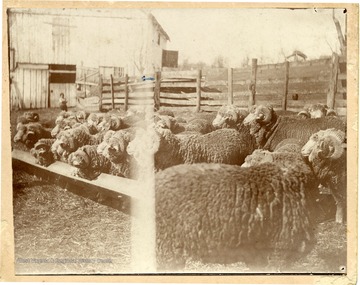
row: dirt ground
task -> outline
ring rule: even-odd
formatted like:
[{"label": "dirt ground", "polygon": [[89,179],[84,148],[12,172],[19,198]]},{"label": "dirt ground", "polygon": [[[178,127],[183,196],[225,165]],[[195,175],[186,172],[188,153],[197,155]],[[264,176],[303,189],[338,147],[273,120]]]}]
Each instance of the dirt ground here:
[{"label": "dirt ground", "polygon": [[[130,216],[114,209],[96,203],[88,199],[77,196],[68,191],[25,172],[14,169],[13,176],[13,203],[14,211],[16,274],[93,274],[97,273],[112,274],[129,272],[131,260],[131,245],[130,241],[131,223]],[[339,225],[329,220],[316,225],[316,243],[311,252],[290,266],[290,272],[309,273],[344,273],[346,269],[346,225]],[[198,261],[188,261],[185,272],[197,273],[206,272],[227,272],[240,273],[249,272],[248,268],[241,262],[225,266],[221,264],[205,264]],[[36,110],[40,115],[40,121],[45,122],[48,127],[52,127],[59,110],[52,109],[48,110]],[[188,110],[175,113],[187,119],[195,114]],[[23,112],[12,112],[11,121],[12,128],[16,127],[16,116]],[[13,144],[16,149],[23,146]]]}]

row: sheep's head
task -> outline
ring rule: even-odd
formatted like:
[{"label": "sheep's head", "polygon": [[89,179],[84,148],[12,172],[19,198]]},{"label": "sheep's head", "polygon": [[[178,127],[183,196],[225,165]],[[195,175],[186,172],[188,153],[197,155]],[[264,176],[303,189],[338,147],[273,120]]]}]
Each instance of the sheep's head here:
[{"label": "sheep's head", "polygon": [[134,139],[128,144],[127,149],[127,153],[135,158],[139,162],[146,160],[149,156],[153,156],[158,150],[160,145],[160,139],[159,137],[153,128],[149,128],[146,130],[141,129],[137,131]]},{"label": "sheep's head", "polygon": [[323,130],[316,133],[312,135],[307,143],[303,147],[301,151],[302,156],[307,157],[310,163],[311,163],[317,160],[335,160],[342,156],[344,151],[345,143],[344,145],[345,137],[345,133],[339,130],[331,129],[326,129],[328,130]]},{"label": "sheep's head", "polygon": [[245,118],[243,122],[246,125],[253,123],[254,121],[260,124],[261,125],[266,125],[273,121],[277,120],[277,116],[272,106],[270,105],[257,105],[259,106],[254,105],[249,109],[249,113]]},{"label": "sheep's head", "polygon": [[233,105],[223,105],[218,112],[217,115],[213,121],[212,124],[215,128],[221,128],[232,127],[242,122],[248,114],[248,112],[240,110],[240,109]]},{"label": "sheep's head", "polygon": [[23,115],[24,118],[29,122],[38,122],[39,120],[39,114],[34,112],[28,111],[29,112],[25,112]]},{"label": "sheep's head", "polygon": [[326,116],[337,116],[337,112],[333,109],[329,109],[331,108],[327,109],[326,114]]},{"label": "sheep's head", "polygon": [[131,135],[127,132],[122,130],[115,132],[108,140],[108,142],[104,148],[102,154],[106,157],[111,161],[115,163],[121,162],[121,161],[127,157],[127,153],[126,149],[131,139]]},{"label": "sheep's head", "polygon": [[241,165],[241,167],[245,167],[256,166],[265,163],[272,163],[273,161],[273,157],[270,151],[257,149],[250,155],[249,155],[245,158],[245,162]]},{"label": "sheep's head", "polygon": [[118,116],[114,115],[108,115],[103,118],[103,120],[97,126],[98,131],[101,132],[110,130],[114,130],[115,131],[120,129],[121,127],[121,120]]},{"label": "sheep's head", "polygon": [[58,117],[56,126],[51,130],[51,135],[52,137],[56,137],[62,130],[68,130],[75,127],[79,125],[81,123],[78,123],[76,119],[72,118],[63,118],[61,119]]},{"label": "sheep's head", "polygon": [[84,111],[78,111],[76,114],[76,118],[77,122],[82,123],[84,123],[86,120],[86,112]]},{"label": "sheep's head", "polygon": [[79,148],[79,149],[69,155],[68,159],[68,163],[73,166],[78,168],[81,169],[87,168],[90,164],[90,158],[88,154],[81,148]]},{"label": "sheep's head", "polygon": [[172,131],[176,129],[178,127],[178,123],[177,122],[173,117],[166,115],[158,115],[154,117],[154,119],[155,127],[159,129],[167,129]]},{"label": "sheep's head", "polygon": [[310,115],[311,118],[321,118],[326,116],[326,114],[328,107],[326,105],[320,104],[313,104],[308,107],[308,111]]},{"label": "sheep's head", "polygon": [[104,136],[103,141],[98,145],[97,149],[97,153],[99,154],[103,154],[103,150],[104,151],[106,147],[109,142],[110,138],[115,134],[115,131],[111,130],[110,130],[106,132]]},{"label": "sheep's head", "polygon": [[39,138],[42,126],[38,123],[30,123],[25,125],[20,123],[17,126],[17,132],[15,136],[14,137],[14,142],[21,142],[25,144],[29,148],[33,147],[36,142]]},{"label": "sheep's head", "polygon": [[100,120],[100,118],[96,115],[98,114],[92,113],[88,116],[87,120],[87,124],[90,126],[97,126],[99,124]]}]

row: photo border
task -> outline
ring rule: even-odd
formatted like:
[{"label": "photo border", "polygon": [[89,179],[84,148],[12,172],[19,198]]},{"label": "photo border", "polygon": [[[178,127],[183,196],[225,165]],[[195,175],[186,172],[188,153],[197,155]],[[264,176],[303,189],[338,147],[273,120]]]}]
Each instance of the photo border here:
[{"label": "photo border", "polygon": [[[121,2],[65,1],[61,2],[43,1],[9,1],[3,1],[2,25],[3,39],[2,89],[3,93],[2,108],[2,155],[1,212],[1,235],[0,244],[1,248],[0,281],[53,282],[57,281],[66,282],[89,282],[154,283],[238,283],[257,284],[261,283],[292,284],[304,283],[309,284],[355,284],[357,279],[357,251],[358,245],[357,234],[358,218],[357,214],[358,184],[358,92],[359,80],[358,75],[359,67],[358,63],[359,51],[359,30],[358,25],[359,17],[358,4],[340,3],[258,3],[182,2]],[[197,275],[191,274],[145,275],[128,275],[124,274],[116,275],[21,275],[15,275],[13,214],[12,199],[12,174],[11,157],[9,83],[8,55],[8,31],[6,10],[10,8],[174,8],[178,9],[189,8],[334,8],[347,8],[347,132],[347,187],[348,191],[347,202],[347,274],[342,276],[329,274],[317,275],[287,274],[283,275],[231,274],[201,274]]]}]

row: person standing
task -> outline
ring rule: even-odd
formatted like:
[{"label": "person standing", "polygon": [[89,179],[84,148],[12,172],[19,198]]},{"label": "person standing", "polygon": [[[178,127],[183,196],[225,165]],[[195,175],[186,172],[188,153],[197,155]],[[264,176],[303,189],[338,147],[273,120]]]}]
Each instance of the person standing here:
[{"label": "person standing", "polygon": [[60,93],[59,103],[60,105],[60,109],[64,111],[67,111],[67,101],[64,96],[64,93]]}]

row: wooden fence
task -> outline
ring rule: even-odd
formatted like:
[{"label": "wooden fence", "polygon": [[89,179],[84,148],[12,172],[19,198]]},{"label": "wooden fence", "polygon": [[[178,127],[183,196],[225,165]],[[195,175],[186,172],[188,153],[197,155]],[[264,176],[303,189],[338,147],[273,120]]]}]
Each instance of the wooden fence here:
[{"label": "wooden fence", "polygon": [[142,79],[125,77],[102,80],[100,84],[101,94],[100,109],[118,108],[123,104],[126,110],[129,105],[143,104],[148,105],[192,108],[197,111],[216,111],[224,104],[229,103],[245,108],[255,104],[271,103],[275,109],[298,111],[308,104],[317,103],[327,104],[331,108],[335,108],[340,115],[346,115],[346,64],[345,60],[335,55],[329,58],[300,62],[286,62],[279,64],[257,65],[257,60],[253,58],[251,66],[243,68],[235,68],[209,69],[185,71],[174,70],[158,72],[153,76],[148,76]]}]

